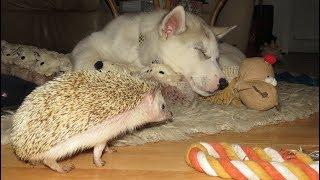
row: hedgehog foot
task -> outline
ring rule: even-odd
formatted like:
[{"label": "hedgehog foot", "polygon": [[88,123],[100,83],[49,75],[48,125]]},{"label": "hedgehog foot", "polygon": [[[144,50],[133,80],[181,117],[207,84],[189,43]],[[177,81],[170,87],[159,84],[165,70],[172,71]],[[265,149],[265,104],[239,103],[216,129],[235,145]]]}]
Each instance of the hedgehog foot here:
[{"label": "hedgehog foot", "polygon": [[52,159],[44,159],[43,163],[47,166],[51,168],[51,169],[56,171],[60,173],[67,173],[71,171],[71,170],[75,168],[76,167],[72,164],[70,165],[66,165],[62,166],[58,164],[56,160]]},{"label": "hedgehog foot", "polygon": [[28,161],[27,163],[32,166],[36,166],[41,165],[41,162],[37,161]]},{"label": "hedgehog foot", "polygon": [[104,152],[111,153],[117,152],[117,150],[113,148],[111,148],[108,146],[106,146],[104,150]]},{"label": "hedgehog foot", "polygon": [[101,159],[102,154],[106,146],[106,142],[100,144],[98,144],[94,146],[93,154],[94,156],[94,164],[99,167],[100,167],[104,166],[106,162]]},{"label": "hedgehog foot", "polygon": [[100,159],[99,160],[95,160],[94,163],[97,167],[103,167],[106,163],[107,162]]}]

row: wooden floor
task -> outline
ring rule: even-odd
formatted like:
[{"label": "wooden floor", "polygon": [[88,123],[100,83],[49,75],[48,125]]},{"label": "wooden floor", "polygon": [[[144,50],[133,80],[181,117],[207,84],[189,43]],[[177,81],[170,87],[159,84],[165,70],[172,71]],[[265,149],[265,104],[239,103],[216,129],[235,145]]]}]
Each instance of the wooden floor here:
[{"label": "wooden floor", "polygon": [[187,166],[184,160],[185,151],[191,143],[201,141],[222,141],[232,143],[237,143],[263,147],[270,146],[277,148],[290,148],[297,149],[300,147],[308,152],[319,149],[319,113],[313,115],[309,118],[304,120],[298,120],[288,123],[284,123],[277,125],[260,127],[246,133],[230,133],[226,132],[214,135],[198,135],[188,141],[176,142],[164,142],[142,145],[143,146],[120,147],[116,148],[117,152],[110,154],[104,154],[103,159],[107,161],[106,166],[101,168],[95,167],[92,162],[92,155],[89,151],[80,154],[71,159],[63,161],[62,163],[74,163],[77,168],[67,174],[59,174],[42,165],[33,167],[25,164],[16,158],[9,146],[1,146],[1,179],[6,180],[33,179],[31,180],[44,179],[88,179],[92,180],[99,179],[213,179],[204,174],[198,172]]}]

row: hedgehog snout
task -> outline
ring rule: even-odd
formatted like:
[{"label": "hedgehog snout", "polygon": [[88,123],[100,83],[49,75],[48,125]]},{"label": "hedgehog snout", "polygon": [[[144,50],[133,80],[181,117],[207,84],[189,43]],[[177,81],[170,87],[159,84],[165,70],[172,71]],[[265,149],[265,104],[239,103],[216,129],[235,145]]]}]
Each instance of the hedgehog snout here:
[{"label": "hedgehog snout", "polygon": [[168,122],[172,122],[173,120],[173,113],[172,112],[167,110],[167,112],[166,110],[163,114],[163,115],[162,119],[161,117],[162,121]]},{"label": "hedgehog snout", "polygon": [[170,110],[169,113],[170,115],[167,117],[166,122],[173,122],[173,114]]}]

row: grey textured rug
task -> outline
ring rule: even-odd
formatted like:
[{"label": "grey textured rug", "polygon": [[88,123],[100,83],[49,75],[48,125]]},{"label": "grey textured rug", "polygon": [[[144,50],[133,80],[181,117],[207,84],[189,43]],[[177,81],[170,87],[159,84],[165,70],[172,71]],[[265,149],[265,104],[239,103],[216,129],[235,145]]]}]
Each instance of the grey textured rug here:
[{"label": "grey textured rug", "polygon": [[207,101],[202,99],[197,100],[191,107],[177,107],[173,108],[174,118],[173,122],[161,126],[144,129],[138,132],[135,132],[124,137],[116,142],[114,146],[134,145],[160,141],[171,141],[187,139],[191,137],[193,133],[200,133],[213,134],[218,133],[224,130],[238,132],[245,132],[257,126],[269,125],[287,121],[292,121],[297,119],[306,118],[319,109],[319,87],[311,87],[303,85],[286,83],[280,82],[278,86],[278,90],[280,101],[282,106],[280,112],[275,109],[261,112],[247,109],[246,107],[237,108],[232,106],[224,106],[214,105]]},{"label": "grey textured rug", "polygon": [[[232,106],[226,106],[214,105],[207,101],[200,98],[189,107],[180,106],[173,107],[174,119],[172,122],[158,126],[143,129],[129,134],[116,141],[115,146],[135,145],[161,141],[173,141],[187,139],[191,137],[193,133],[200,133],[213,134],[218,133],[224,130],[238,132],[245,132],[253,128],[253,127],[279,123],[287,121],[292,121],[297,119],[306,118],[313,113],[318,111],[319,107],[319,87],[313,87],[297,84],[292,84],[280,82],[278,86],[279,97],[282,107],[280,112],[275,109],[262,112],[247,109],[246,107],[237,108]],[[1,143],[4,144],[8,143],[8,127],[10,129],[11,115],[1,116]]]}]

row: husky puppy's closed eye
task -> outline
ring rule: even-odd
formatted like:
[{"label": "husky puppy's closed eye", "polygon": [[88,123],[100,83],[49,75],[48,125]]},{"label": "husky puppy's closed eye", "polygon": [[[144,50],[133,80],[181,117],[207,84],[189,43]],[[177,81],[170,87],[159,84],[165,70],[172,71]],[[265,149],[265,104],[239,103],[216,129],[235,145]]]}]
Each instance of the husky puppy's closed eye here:
[{"label": "husky puppy's closed eye", "polygon": [[103,30],[93,33],[78,43],[72,52],[72,61],[74,70],[103,68],[103,62],[107,61],[111,62],[129,64],[135,65],[139,67],[143,67],[148,65],[155,61],[167,65],[176,72],[182,74],[187,80],[195,92],[204,96],[212,95],[218,90],[224,89],[228,84],[217,62],[219,55],[217,39],[221,38],[235,27],[211,27],[204,22],[201,18],[185,11],[182,6],[178,6],[169,12],[164,10],[157,11],[149,13],[142,13],[135,15],[124,15],[117,18],[107,24]]}]

